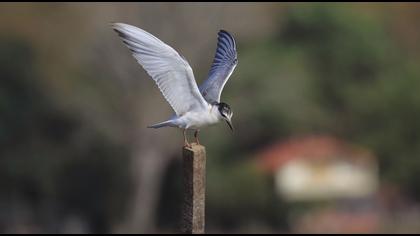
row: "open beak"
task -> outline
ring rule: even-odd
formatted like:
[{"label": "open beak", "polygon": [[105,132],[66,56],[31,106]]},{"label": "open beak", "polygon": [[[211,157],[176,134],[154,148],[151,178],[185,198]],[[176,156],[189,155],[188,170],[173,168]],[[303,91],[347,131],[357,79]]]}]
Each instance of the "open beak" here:
[{"label": "open beak", "polygon": [[230,120],[226,120],[226,122],[233,133],[234,128],[233,130],[233,126],[231,120],[229,119]]}]

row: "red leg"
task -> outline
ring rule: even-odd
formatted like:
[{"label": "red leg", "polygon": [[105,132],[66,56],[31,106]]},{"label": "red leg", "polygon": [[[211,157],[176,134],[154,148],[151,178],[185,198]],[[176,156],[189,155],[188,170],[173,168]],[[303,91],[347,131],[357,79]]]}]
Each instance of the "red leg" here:
[{"label": "red leg", "polygon": [[187,130],[185,129],[183,130],[184,140],[184,147],[188,147],[191,148],[191,145],[188,141],[186,133]]}]

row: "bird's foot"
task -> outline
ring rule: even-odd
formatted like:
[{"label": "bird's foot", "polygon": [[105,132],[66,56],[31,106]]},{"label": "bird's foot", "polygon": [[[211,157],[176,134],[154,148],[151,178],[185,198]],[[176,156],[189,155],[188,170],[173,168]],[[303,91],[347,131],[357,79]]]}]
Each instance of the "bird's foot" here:
[{"label": "bird's foot", "polygon": [[184,142],[184,148],[187,147],[188,148],[192,148],[192,146],[188,141],[186,132],[188,131],[185,129],[183,130]]},{"label": "bird's foot", "polygon": [[184,142],[184,146],[182,147],[187,148],[192,148],[192,144],[188,143],[189,142]]}]

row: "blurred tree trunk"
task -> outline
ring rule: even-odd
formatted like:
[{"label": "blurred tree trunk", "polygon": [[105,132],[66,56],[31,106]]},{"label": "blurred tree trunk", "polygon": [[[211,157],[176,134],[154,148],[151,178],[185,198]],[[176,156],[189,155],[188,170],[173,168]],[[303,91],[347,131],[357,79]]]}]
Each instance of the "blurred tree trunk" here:
[{"label": "blurred tree trunk", "polygon": [[[153,129],[147,129],[144,119],[144,114],[149,114],[152,118],[157,114],[162,117],[164,117],[162,110],[152,109],[156,106],[141,106],[141,109],[137,109],[139,116],[136,116],[136,112],[131,112],[135,109],[130,110],[135,123],[129,126],[135,127],[128,132],[132,138],[129,145],[131,148],[131,161],[132,165],[130,169],[133,177],[133,190],[125,217],[123,221],[114,231],[125,233],[156,233],[157,206],[160,198],[161,183],[162,183],[165,171],[173,155],[171,155],[174,145],[171,141],[173,138],[168,129],[163,132],[159,132]],[[144,99],[140,102],[134,94],[128,103],[138,107],[140,103],[148,103],[153,102],[148,99]],[[142,94],[144,92],[136,91],[136,93]],[[128,110],[126,114],[130,113]]]},{"label": "blurred tree trunk", "polygon": [[134,194],[132,208],[128,210],[128,214],[129,218],[126,223],[128,224],[126,228],[129,233],[150,233],[155,231],[155,225],[157,202],[159,198],[159,193],[164,170],[166,169],[169,159],[165,157],[153,147],[147,149],[146,145],[138,145],[133,154],[133,169],[135,181],[134,183],[136,191]]}]

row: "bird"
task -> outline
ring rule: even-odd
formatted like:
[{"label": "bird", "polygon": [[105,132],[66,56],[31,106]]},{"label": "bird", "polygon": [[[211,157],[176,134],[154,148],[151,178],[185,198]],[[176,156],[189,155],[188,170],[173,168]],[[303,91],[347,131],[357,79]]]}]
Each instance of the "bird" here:
[{"label": "bird", "polygon": [[133,56],[157,85],[165,99],[173,109],[175,114],[171,116],[168,120],[148,126],[148,128],[177,127],[182,129],[184,138],[184,147],[192,147],[187,138],[186,130],[195,130],[194,135],[196,144],[200,145],[198,134],[201,128],[225,121],[233,133],[232,117],[233,112],[230,106],[226,103],[220,101],[223,88],[233,72],[238,63],[236,44],[234,37],[222,28],[218,33],[216,52],[206,80],[198,87],[191,67],[185,57],[180,54],[173,48],[150,33],[135,26],[123,23],[111,23],[111,26],[131,52]]}]

